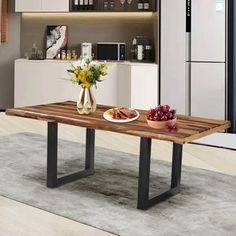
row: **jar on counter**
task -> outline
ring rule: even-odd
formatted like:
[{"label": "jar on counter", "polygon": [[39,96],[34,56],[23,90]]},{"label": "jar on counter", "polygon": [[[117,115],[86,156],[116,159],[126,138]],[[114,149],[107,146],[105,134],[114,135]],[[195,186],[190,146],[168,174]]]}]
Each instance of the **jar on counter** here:
[{"label": "jar on counter", "polygon": [[57,52],[56,59],[59,60],[61,59],[61,51],[59,49]]},{"label": "jar on counter", "polygon": [[61,58],[62,60],[66,60],[67,59],[67,55],[66,50],[62,50],[61,53]]},{"label": "jar on counter", "polygon": [[71,60],[72,58],[71,50],[67,50],[67,60]]},{"label": "jar on counter", "polygon": [[73,60],[77,60],[78,56],[77,58],[76,50],[72,50],[71,59]]}]

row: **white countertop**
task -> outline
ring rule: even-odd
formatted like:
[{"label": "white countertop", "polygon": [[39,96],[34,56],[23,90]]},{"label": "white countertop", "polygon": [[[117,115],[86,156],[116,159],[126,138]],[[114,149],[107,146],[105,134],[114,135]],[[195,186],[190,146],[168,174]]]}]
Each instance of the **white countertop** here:
[{"label": "white countertop", "polygon": [[[53,59],[51,60],[47,59],[43,60],[30,60],[22,58],[14,60],[17,62],[32,63],[69,63],[69,62],[73,63],[75,61],[71,60],[57,60]],[[141,66],[156,66],[159,64],[155,63],[147,63],[139,62],[123,61],[106,61],[109,63],[113,63],[123,65]]]}]

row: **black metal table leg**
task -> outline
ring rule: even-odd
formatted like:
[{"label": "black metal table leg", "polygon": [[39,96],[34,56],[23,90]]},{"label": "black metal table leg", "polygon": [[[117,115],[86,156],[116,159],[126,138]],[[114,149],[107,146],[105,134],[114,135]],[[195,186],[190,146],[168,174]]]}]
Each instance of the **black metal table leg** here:
[{"label": "black metal table leg", "polygon": [[89,169],[94,170],[94,160],[95,144],[95,130],[93,129],[87,129],[86,132],[86,155],[85,153],[86,157],[85,168],[87,170]]},{"label": "black metal table leg", "polygon": [[181,177],[182,159],[182,152],[183,146],[179,144],[175,144],[174,142],[173,146],[173,150],[172,165],[172,171],[171,184],[171,188],[180,188]]},{"label": "black metal table leg", "polygon": [[94,162],[95,140],[95,130],[91,129],[87,129],[86,134],[86,143],[85,162],[85,166],[84,170],[70,174],[68,174],[58,178],[57,173],[57,162],[58,156],[57,158],[58,140],[58,124],[53,122],[49,122],[48,125],[48,135],[47,162],[47,187],[52,188],[58,187],[59,186],[79,179],[94,174]]},{"label": "black metal table leg", "polygon": [[137,208],[143,210],[147,209],[152,206],[173,196],[179,193],[180,187],[181,176],[182,158],[182,144],[173,144],[172,168],[171,182],[170,189],[161,193],[155,194],[153,196],[149,196],[149,182],[150,176],[151,154],[151,138],[141,138],[140,151],[139,174],[138,195],[138,199]]},{"label": "black metal table leg", "polygon": [[57,156],[58,138],[58,124],[56,123],[48,123],[48,128],[47,151],[47,187],[52,188],[57,186]]},{"label": "black metal table leg", "polygon": [[140,209],[145,208],[148,206],[149,192],[149,186],[150,172],[151,148],[151,139],[147,138],[141,138],[140,147],[140,153],[139,172],[138,192],[138,208]]}]

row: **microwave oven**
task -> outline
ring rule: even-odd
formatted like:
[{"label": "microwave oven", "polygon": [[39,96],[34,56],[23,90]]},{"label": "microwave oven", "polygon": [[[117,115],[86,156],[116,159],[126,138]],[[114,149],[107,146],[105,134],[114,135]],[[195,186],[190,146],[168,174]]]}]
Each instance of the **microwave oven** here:
[{"label": "microwave oven", "polygon": [[120,61],[124,61],[126,58],[126,45],[125,43],[115,42],[98,42],[97,45],[97,60],[105,60]]}]

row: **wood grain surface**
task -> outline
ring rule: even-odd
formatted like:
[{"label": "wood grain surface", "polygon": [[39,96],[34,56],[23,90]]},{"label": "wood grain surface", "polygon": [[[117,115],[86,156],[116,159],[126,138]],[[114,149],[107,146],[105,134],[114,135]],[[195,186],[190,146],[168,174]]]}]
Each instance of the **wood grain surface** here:
[{"label": "wood grain surface", "polygon": [[103,113],[107,110],[111,108],[110,106],[98,105],[96,112],[90,115],[81,115],[77,113],[76,102],[68,101],[64,102],[42,105],[28,107],[9,109],[6,112],[7,115],[22,117],[46,121],[49,122],[54,122],[83,127],[127,134],[142,137],[157,139],[182,144],[193,141],[197,139],[214,133],[220,131],[222,131],[230,127],[230,122],[228,121],[210,119],[180,115],[177,116],[177,121],[178,131],[170,131],[166,129],[158,130],[149,127],[146,121],[146,117],[147,111],[142,110],[138,110],[140,113],[140,118],[133,122],[121,124],[106,121],[103,117]]}]

